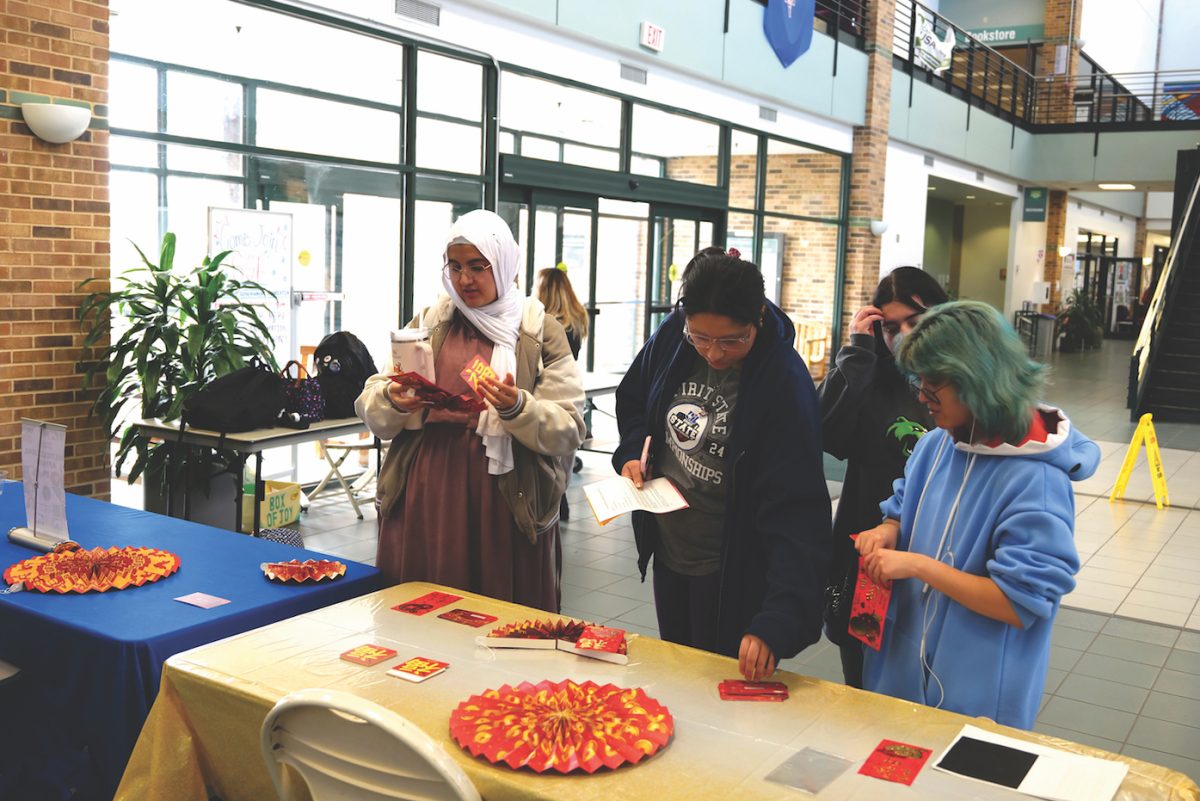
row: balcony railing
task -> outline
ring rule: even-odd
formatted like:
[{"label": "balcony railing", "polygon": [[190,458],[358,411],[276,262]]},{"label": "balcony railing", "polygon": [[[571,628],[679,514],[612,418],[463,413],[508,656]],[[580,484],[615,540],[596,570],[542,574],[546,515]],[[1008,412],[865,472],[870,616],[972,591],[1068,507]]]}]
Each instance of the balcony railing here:
[{"label": "balcony railing", "polygon": [[[1080,60],[1081,72],[1070,79],[1063,75],[1038,75],[954,26],[951,22],[914,0],[897,0],[892,52],[896,63],[916,80],[926,82],[1001,117],[1025,126],[1131,125],[1200,123],[1200,69],[1112,74],[1096,71],[1086,57]],[[1026,64],[1033,65],[1052,54],[1041,43],[1029,43],[1024,51]]]}]

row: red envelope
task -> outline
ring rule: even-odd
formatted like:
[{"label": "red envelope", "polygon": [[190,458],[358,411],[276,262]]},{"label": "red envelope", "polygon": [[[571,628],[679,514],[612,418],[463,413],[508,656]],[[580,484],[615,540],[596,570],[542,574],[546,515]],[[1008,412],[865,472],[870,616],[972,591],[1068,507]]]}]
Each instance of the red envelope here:
[{"label": "red envelope", "polygon": [[859,555],[858,572],[850,613],[848,631],[851,635],[876,651],[880,650],[888,605],[890,604],[891,585],[878,585],[870,579],[863,567],[863,557]]},{"label": "red envelope", "polygon": [[932,753],[930,749],[923,748],[885,739],[881,741],[859,770],[860,774],[910,786]]},{"label": "red envelope", "polygon": [[423,406],[434,409],[445,409],[450,411],[471,412],[481,412],[487,407],[481,400],[467,393],[455,395],[431,382],[419,373],[405,372],[390,376],[390,380],[411,391],[414,397],[418,398]]},{"label": "red envelope", "polygon": [[414,657],[389,669],[388,674],[399,678],[418,683],[444,672],[450,665],[446,662],[425,657]]},{"label": "red envelope", "polygon": [[718,684],[719,695],[722,700],[733,701],[757,701],[780,702],[788,699],[789,693],[785,684],[775,681],[759,681],[725,680]]},{"label": "red envelope", "polygon": [[396,655],[398,651],[381,646],[370,644],[364,644],[341,654],[340,658],[347,661],[366,666],[375,665]]},{"label": "red envelope", "polygon": [[489,363],[485,361],[477,354],[460,373],[464,380],[471,389],[477,393],[479,392],[479,384],[485,379],[498,380],[498,375],[491,367]]},{"label": "red envelope", "polygon": [[420,616],[460,600],[462,600],[462,596],[434,591],[391,608],[394,610]]},{"label": "red envelope", "polygon": [[477,628],[496,621],[498,617],[460,608],[456,608],[445,613],[439,614],[439,618]]}]

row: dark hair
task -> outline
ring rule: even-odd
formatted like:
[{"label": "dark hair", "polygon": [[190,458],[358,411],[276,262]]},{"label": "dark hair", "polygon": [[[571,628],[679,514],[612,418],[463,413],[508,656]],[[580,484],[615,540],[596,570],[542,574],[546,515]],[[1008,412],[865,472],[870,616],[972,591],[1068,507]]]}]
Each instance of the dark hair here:
[{"label": "dark hair", "polygon": [[718,247],[710,247],[702,250],[690,261],[684,271],[679,303],[687,316],[708,312],[729,317],[740,323],[758,325],[762,317],[763,306],[766,302],[763,279],[757,265],[730,254]]},{"label": "dark hair", "polygon": [[896,268],[881,280],[872,299],[872,305],[879,308],[890,302],[900,302],[920,312],[949,301],[947,294],[932,275],[924,270],[913,266],[902,266]]}]

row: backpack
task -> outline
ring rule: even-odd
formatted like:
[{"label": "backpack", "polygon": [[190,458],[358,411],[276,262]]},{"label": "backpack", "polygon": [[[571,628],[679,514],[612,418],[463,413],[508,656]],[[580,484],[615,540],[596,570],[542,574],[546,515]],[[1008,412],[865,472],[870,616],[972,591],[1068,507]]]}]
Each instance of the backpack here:
[{"label": "backpack", "polygon": [[367,379],[378,371],[369,351],[357,337],[348,331],[340,331],[329,334],[321,342],[313,355],[318,381],[325,399],[325,419],[352,417],[356,415],[354,404],[365,385]]},{"label": "backpack", "polygon": [[227,433],[243,432],[277,425],[286,403],[284,383],[280,376],[255,359],[253,364],[216,378],[196,394],[183,402],[182,420],[183,426]]}]

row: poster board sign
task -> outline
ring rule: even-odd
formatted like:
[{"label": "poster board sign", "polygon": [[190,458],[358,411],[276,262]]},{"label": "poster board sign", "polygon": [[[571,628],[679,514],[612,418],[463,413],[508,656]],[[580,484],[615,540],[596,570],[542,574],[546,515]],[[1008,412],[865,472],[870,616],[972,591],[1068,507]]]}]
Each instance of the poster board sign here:
[{"label": "poster board sign", "polygon": [[240,269],[242,279],[258,282],[276,297],[257,292],[242,294],[241,299],[248,302],[261,302],[265,308],[260,311],[274,341],[274,354],[280,363],[286,363],[292,350],[292,278],[293,220],[291,214],[250,209],[209,207],[209,254],[214,255],[226,250],[233,251],[225,262]]},{"label": "poster board sign", "polygon": [[66,541],[68,534],[65,506],[65,446],[67,429],[63,425],[21,418],[22,474],[28,531],[37,537],[54,542]]},{"label": "poster board sign", "polygon": [[1022,220],[1026,222],[1045,222],[1048,196],[1048,190],[1044,187],[1025,187],[1024,191]]}]

